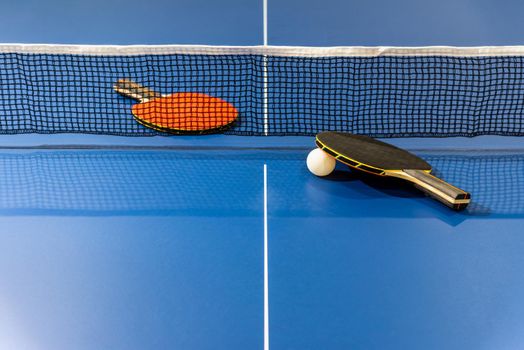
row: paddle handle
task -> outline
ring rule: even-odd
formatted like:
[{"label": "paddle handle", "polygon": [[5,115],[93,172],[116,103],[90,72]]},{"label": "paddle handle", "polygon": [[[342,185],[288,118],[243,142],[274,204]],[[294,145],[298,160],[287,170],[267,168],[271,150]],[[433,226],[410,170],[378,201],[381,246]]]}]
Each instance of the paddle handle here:
[{"label": "paddle handle", "polygon": [[411,181],[414,182],[415,186],[424,192],[451,208],[458,210],[464,209],[469,203],[471,197],[469,193],[458,188],[436,177],[425,171],[419,170],[404,170],[404,173],[408,174],[412,178]]},{"label": "paddle handle", "polygon": [[157,98],[162,96],[161,94],[128,79],[120,79],[115,83],[114,88],[115,91],[127,97],[129,97],[139,101],[140,102],[146,102],[152,99]]}]

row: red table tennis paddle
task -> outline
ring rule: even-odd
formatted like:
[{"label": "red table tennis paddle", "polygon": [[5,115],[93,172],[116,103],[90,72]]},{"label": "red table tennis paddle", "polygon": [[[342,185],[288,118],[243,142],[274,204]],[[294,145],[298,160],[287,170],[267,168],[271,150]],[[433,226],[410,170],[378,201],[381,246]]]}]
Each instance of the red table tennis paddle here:
[{"label": "red table tennis paddle", "polygon": [[216,132],[224,130],[236,120],[238,112],[233,105],[219,98],[196,92],[180,92],[167,95],[163,95],[128,79],[121,79],[113,86],[116,92],[139,101],[140,102],[132,107],[132,113],[137,121],[145,126],[159,131],[175,133],[184,133],[199,134]]},{"label": "red table tennis paddle", "polygon": [[339,161],[355,169],[381,176],[389,176],[403,179],[413,183],[419,189],[448,206],[456,210],[464,209],[470,203],[470,194],[436,177],[431,174],[432,167],[426,161],[407,151],[394,146],[366,136],[331,131],[319,133],[316,137],[317,146]]}]

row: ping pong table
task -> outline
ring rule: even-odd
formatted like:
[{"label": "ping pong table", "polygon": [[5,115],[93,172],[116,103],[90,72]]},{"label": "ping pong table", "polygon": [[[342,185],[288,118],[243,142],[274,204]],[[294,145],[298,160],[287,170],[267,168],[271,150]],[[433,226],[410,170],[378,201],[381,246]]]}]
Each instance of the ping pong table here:
[{"label": "ping pong table", "polygon": [[[0,247],[0,347],[7,349],[307,349],[514,349],[522,345],[524,242],[521,238],[524,220],[523,189],[524,157],[518,138],[493,137],[414,140],[404,139],[390,140],[431,160],[440,174],[472,192],[473,204],[464,212],[455,212],[399,183],[383,183],[341,167],[329,178],[317,178],[307,171],[304,158],[314,145],[312,137],[268,138],[228,136],[135,138],[74,135],[75,143],[63,148],[67,135],[44,136],[20,135],[3,137],[0,146]],[[267,264],[264,255],[264,238],[267,242]],[[497,148],[486,148],[491,141]]]},{"label": "ping pong table", "polygon": [[[398,181],[385,183],[352,172],[341,166],[329,178],[316,178],[307,171],[305,157],[314,144],[314,137],[241,137],[229,136],[132,138],[96,135],[18,135],[0,136],[0,349],[44,350],[142,349],[323,349],[408,350],[521,349],[524,341],[524,261],[522,236],[524,224],[524,150],[518,137],[497,137],[388,140],[425,157],[445,179],[471,192],[474,200],[466,212],[453,212]],[[412,46],[447,45],[469,46],[510,45],[522,42],[521,4],[498,2],[461,3],[454,1],[271,1],[262,26],[262,0],[156,1],[155,14],[148,2],[93,0],[89,2],[50,0],[44,2],[6,1],[0,13],[1,42],[108,44],[303,45],[315,46],[378,45]],[[32,88],[19,96],[33,96],[38,83],[53,91],[34,100],[37,107],[53,99],[57,91],[48,81],[57,75],[32,63],[21,70],[20,59],[7,60],[17,77]],[[82,121],[80,131],[105,113],[93,108]],[[66,83],[85,89],[85,83],[70,77],[66,66]],[[67,115],[57,98],[52,116]],[[25,82],[36,70],[47,78]],[[68,113],[78,111],[67,94]],[[10,84],[0,84],[6,94],[14,94]],[[44,120],[44,132],[54,125],[52,120]],[[107,75],[109,95],[115,76]],[[505,105],[522,103],[511,95]],[[84,58],[73,67],[88,68]],[[15,127],[33,126],[16,120]],[[110,103],[124,115],[128,110]],[[144,64],[144,75],[151,73]],[[56,56],[45,59],[51,64]]]}]

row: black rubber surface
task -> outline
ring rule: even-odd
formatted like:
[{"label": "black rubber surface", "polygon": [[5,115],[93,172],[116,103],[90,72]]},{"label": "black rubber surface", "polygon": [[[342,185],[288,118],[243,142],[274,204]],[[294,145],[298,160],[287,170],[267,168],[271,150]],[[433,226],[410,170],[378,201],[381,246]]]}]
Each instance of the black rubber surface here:
[{"label": "black rubber surface", "polygon": [[415,155],[407,151],[386,143],[377,140],[367,136],[338,132],[327,131],[320,133],[316,136],[317,140],[332,151],[340,155],[347,157],[355,161],[377,168],[384,170],[402,170],[406,169],[423,170],[431,170],[431,166],[427,162]]}]

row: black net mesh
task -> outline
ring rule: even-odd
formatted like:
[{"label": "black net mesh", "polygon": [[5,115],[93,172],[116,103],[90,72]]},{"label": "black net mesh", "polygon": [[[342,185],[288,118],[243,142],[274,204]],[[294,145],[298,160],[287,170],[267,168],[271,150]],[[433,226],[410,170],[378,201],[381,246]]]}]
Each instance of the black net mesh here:
[{"label": "black net mesh", "polygon": [[524,56],[499,56],[457,57],[433,55],[380,56],[372,57],[303,56],[245,53],[231,54],[216,47],[214,54],[184,53],[159,54],[147,53],[134,55],[19,52],[0,51],[0,133],[85,133],[133,136],[166,135],[142,125],[134,120],[131,109],[136,102],[115,92],[113,86],[120,78],[130,79],[159,93],[196,92],[218,97],[234,105],[239,113],[237,121],[225,133],[238,135],[312,135],[325,130],[337,130],[382,137],[405,136],[471,136],[487,134],[524,135]]}]

